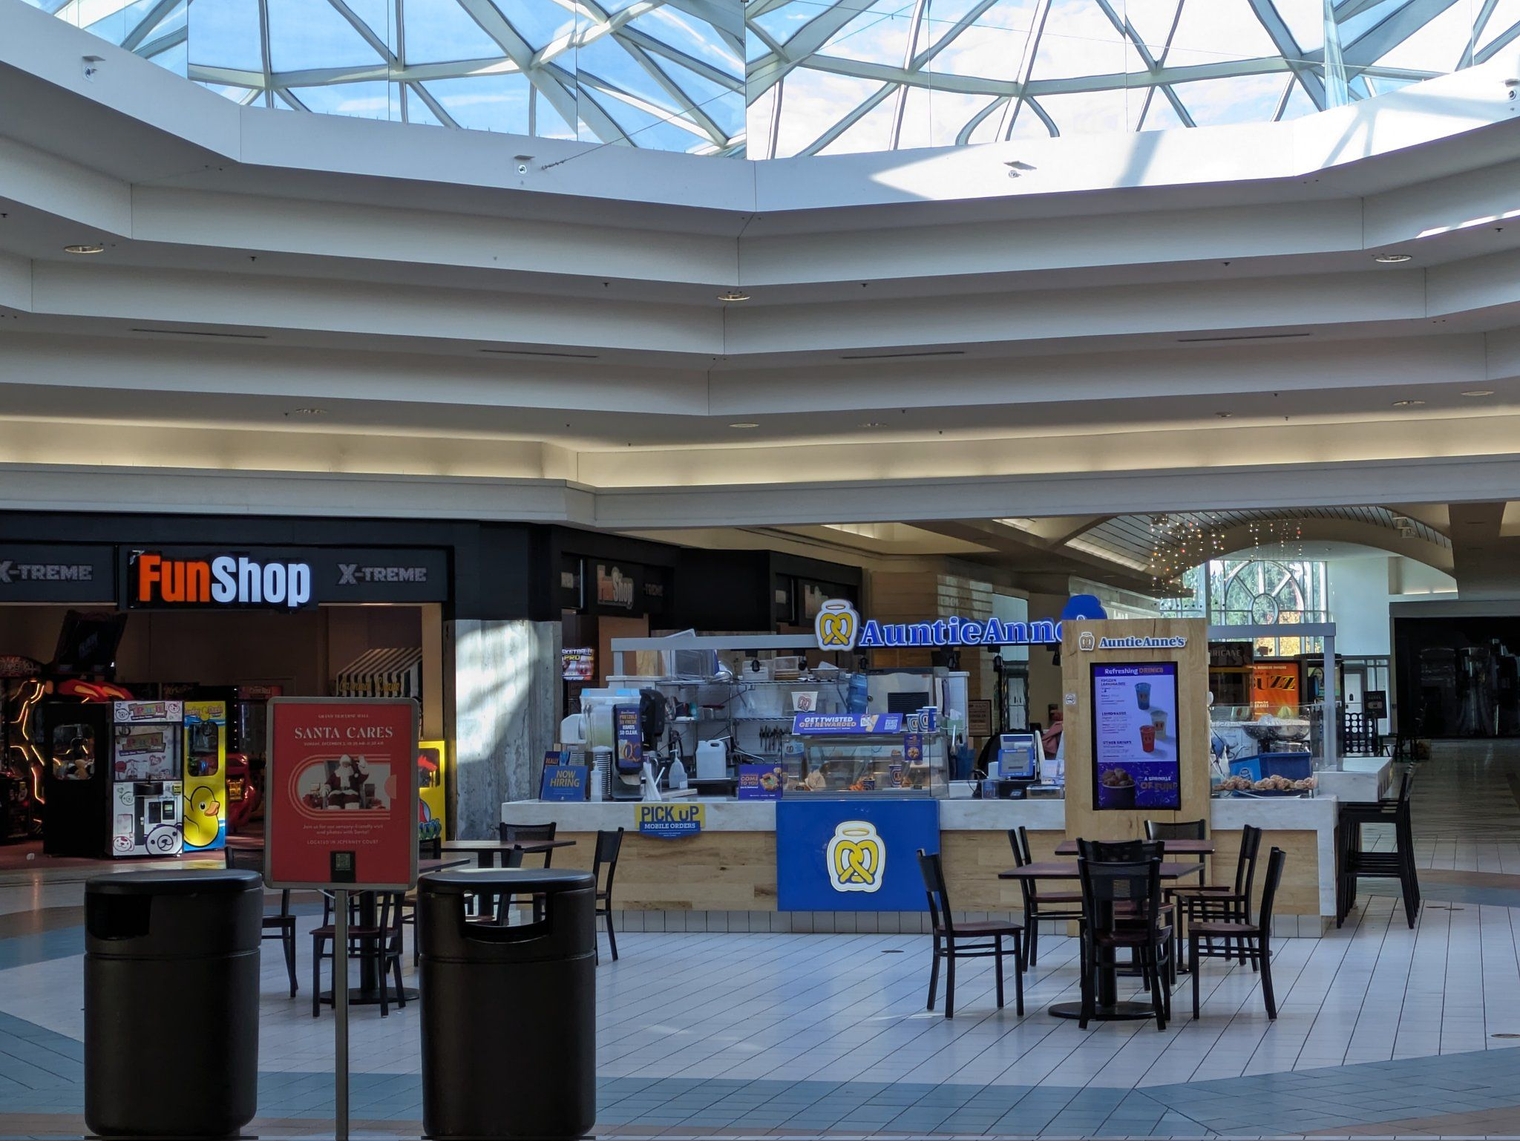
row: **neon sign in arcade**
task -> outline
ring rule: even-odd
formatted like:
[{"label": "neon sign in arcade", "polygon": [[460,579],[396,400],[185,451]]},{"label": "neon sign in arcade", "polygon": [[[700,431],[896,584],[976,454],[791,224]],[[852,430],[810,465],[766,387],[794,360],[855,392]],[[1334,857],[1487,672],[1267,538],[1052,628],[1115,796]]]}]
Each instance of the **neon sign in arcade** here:
[{"label": "neon sign in arcade", "polygon": [[1030,622],[1005,622],[997,618],[978,620],[955,616],[914,623],[882,623],[872,619],[863,621],[852,605],[843,599],[824,602],[815,620],[815,635],[820,649],[842,651],[873,648],[1025,645],[1060,644],[1064,622],[1073,619],[1105,619],[1107,615],[1100,601],[1092,595],[1075,595],[1068,600],[1058,620],[1047,619]]}]

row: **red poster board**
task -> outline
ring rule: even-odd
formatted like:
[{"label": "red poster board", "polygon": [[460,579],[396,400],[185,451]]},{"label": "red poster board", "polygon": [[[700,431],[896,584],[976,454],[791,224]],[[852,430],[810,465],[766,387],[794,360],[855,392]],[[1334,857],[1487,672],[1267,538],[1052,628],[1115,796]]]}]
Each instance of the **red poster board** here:
[{"label": "red poster board", "polygon": [[270,887],[369,890],[408,890],[417,881],[417,705],[412,699],[277,698],[269,701],[266,782],[266,882]]}]

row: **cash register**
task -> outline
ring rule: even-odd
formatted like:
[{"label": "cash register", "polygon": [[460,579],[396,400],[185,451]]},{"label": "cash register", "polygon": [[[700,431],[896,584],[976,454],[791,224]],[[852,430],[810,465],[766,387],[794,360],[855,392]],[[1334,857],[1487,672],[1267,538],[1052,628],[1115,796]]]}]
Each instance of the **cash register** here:
[{"label": "cash register", "polygon": [[983,792],[983,798],[1022,799],[1027,796],[1028,788],[1039,780],[1040,741],[1037,733],[1021,733],[1004,733],[999,736],[995,762],[996,772],[990,774]]}]

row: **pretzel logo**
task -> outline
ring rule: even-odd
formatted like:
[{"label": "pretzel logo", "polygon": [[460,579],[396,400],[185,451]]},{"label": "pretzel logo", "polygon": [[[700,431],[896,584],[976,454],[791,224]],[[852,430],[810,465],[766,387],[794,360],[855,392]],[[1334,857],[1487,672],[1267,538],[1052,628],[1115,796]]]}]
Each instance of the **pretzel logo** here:
[{"label": "pretzel logo", "polygon": [[815,620],[815,636],[820,650],[850,651],[854,649],[860,625],[859,615],[851,604],[844,600],[829,600],[823,604]]},{"label": "pretzel logo", "polygon": [[831,885],[837,892],[876,892],[882,885],[886,860],[886,848],[874,825],[866,821],[852,820],[839,823],[826,849],[826,862]]}]

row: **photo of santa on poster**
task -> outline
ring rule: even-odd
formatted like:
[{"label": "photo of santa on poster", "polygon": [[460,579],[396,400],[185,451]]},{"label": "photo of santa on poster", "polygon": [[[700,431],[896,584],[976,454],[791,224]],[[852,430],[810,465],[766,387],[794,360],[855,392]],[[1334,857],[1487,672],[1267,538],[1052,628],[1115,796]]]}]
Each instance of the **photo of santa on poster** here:
[{"label": "photo of santa on poster", "polygon": [[415,883],[417,852],[417,704],[411,699],[321,699],[277,698],[269,702],[266,826],[267,880],[270,886],[405,890]]}]

